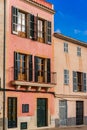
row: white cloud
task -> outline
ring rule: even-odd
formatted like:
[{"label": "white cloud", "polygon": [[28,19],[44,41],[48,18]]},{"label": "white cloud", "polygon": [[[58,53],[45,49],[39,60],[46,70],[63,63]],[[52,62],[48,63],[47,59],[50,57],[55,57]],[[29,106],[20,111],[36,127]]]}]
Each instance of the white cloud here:
[{"label": "white cloud", "polygon": [[74,29],[74,33],[76,34],[87,35],[87,30],[84,30]]},{"label": "white cloud", "polygon": [[74,33],[77,34],[81,33],[81,31],[77,29],[74,29]]},{"label": "white cloud", "polygon": [[61,31],[62,30],[58,29],[54,32],[61,33]]}]

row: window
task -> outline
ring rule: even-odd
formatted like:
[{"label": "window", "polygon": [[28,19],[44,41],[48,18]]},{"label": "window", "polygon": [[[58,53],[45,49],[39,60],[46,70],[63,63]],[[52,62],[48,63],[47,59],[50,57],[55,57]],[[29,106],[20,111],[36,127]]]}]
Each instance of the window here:
[{"label": "window", "polygon": [[18,23],[17,27],[18,35],[22,37],[26,37],[26,25],[25,20],[26,22],[25,18],[26,20],[26,15],[22,12],[18,12]]},{"label": "window", "polygon": [[81,48],[79,47],[77,47],[77,56],[81,56]]},{"label": "window", "polygon": [[79,91],[77,92],[81,91],[79,92],[85,92],[87,88],[86,87],[86,73],[78,72],[73,71],[73,90],[75,91]]},{"label": "window", "polygon": [[45,33],[44,32],[44,21],[39,19],[38,22],[38,41],[43,42],[44,42],[45,39],[44,38]]},{"label": "window", "polygon": [[38,57],[35,56],[35,81],[38,82],[48,82],[46,83],[50,82],[51,75],[50,70],[50,59],[46,59]]},{"label": "window", "polygon": [[28,113],[29,111],[29,104],[22,104],[22,113]]},{"label": "window", "polygon": [[17,98],[13,97],[9,97],[8,100],[8,128],[13,128],[17,127]]},{"label": "window", "polygon": [[34,40],[38,40],[39,42],[48,43],[46,44],[51,44],[52,31],[51,28],[52,28],[51,26],[51,22],[43,19],[42,18],[38,18],[38,16],[34,16],[33,14],[25,13],[25,12],[18,9],[14,7],[12,7],[12,33],[18,35],[22,37],[26,37],[31,39]]},{"label": "window", "polygon": [[18,35],[22,37],[26,37],[26,14],[14,7],[12,7],[12,31],[13,33]]},{"label": "window", "polygon": [[21,80],[32,81],[32,75],[33,71],[32,66],[32,55],[28,55],[20,53],[15,52],[14,55],[14,79],[17,80]]},{"label": "window", "polygon": [[69,70],[64,70],[64,84],[67,85],[69,84]]},{"label": "window", "polygon": [[67,52],[68,54],[68,43],[64,43],[64,52]]},{"label": "window", "polygon": [[27,122],[21,122],[20,129],[22,130],[27,129]]}]

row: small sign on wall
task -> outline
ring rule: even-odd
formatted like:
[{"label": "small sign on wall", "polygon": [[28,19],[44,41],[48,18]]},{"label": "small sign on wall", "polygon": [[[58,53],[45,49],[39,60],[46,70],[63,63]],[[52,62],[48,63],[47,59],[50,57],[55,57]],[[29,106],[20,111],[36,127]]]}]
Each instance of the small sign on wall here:
[{"label": "small sign on wall", "polygon": [[27,129],[27,122],[21,122],[21,126],[20,124],[21,130],[23,130]]}]

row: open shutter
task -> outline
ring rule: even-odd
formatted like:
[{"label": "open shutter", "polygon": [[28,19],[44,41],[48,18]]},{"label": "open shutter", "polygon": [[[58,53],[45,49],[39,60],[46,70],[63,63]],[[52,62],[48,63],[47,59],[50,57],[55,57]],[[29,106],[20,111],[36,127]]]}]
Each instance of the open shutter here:
[{"label": "open shutter", "polygon": [[34,67],[35,71],[34,69],[35,73],[34,71],[35,77],[35,82],[38,82],[38,57],[35,56],[34,59]]},{"label": "open shutter", "polygon": [[12,33],[17,34],[18,34],[17,31],[18,18],[18,9],[12,6]]},{"label": "open shutter", "polygon": [[50,21],[46,21],[45,24],[46,24],[45,27],[46,34],[45,37],[45,41],[47,44],[51,44],[52,40],[52,31],[51,27],[52,29],[51,25],[52,26]]},{"label": "open shutter", "polygon": [[31,40],[36,40],[37,38],[37,17],[33,16],[35,15],[30,14],[29,13],[27,17],[28,21],[28,25],[26,26],[28,26],[27,30],[27,34],[28,38],[33,39]]},{"label": "open shutter", "polygon": [[83,91],[86,92],[86,73],[83,73]]},{"label": "open shutter", "polygon": [[78,91],[77,78],[77,72],[73,71],[73,91],[76,92]]},{"label": "open shutter", "polygon": [[18,79],[17,70],[17,62],[16,64],[17,60],[17,54],[18,53],[14,52],[14,80],[17,80]]},{"label": "open shutter", "polygon": [[47,83],[50,83],[51,82],[51,78],[50,65],[51,65],[50,62],[51,62],[50,59],[47,59]]},{"label": "open shutter", "polygon": [[29,55],[29,81],[32,81],[33,79],[33,68],[32,59],[32,55]]}]

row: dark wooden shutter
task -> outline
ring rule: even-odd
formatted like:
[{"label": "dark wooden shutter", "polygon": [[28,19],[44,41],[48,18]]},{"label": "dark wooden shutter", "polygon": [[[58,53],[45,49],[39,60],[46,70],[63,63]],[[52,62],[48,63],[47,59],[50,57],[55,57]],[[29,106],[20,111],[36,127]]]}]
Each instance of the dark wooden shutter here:
[{"label": "dark wooden shutter", "polygon": [[38,57],[35,56],[34,59],[34,70],[35,72],[34,71],[35,77],[35,82],[38,82]]},{"label": "dark wooden shutter", "polygon": [[28,23],[27,27],[28,25],[27,32],[27,37],[33,40],[37,40],[37,17],[31,14],[28,14],[27,19],[28,19]]},{"label": "dark wooden shutter", "polygon": [[32,59],[32,55],[29,55],[29,81],[32,81],[33,79],[33,68]]},{"label": "dark wooden shutter", "polygon": [[18,53],[14,52],[14,80],[17,80],[18,79],[17,68],[17,62],[16,64],[17,60],[17,54]]},{"label": "dark wooden shutter", "polygon": [[47,83],[50,83],[51,81],[51,69],[50,64],[51,66],[50,61],[51,63],[50,59],[47,59]]},{"label": "dark wooden shutter", "polygon": [[47,44],[51,44],[52,40],[52,26],[50,21],[45,21],[45,32],[46,30],[45,35],[46,33],[45,37],[45,41]]},{"label": "dark wooden shutter", "polygon": [[18,34],[17,33],[17,29],[18,19],[18,11],[20,11],[16,8],[12,6],[12,33]]},{"label": "dark wooden shutter", "polygon": [[13,97],[8,97],[8,128],[16,128],[17,126],[17,98]]},{"label": "dark wooden shutter", "polygon": [[83,73],[83,91],[86,92],[86,73]]},{"label": "dark wooden shutter", "polygon": [[78,86],[77,83],[78,85],[77,80],[77,72],[73,71],[73,91],[76,92],[78,91]]}]

